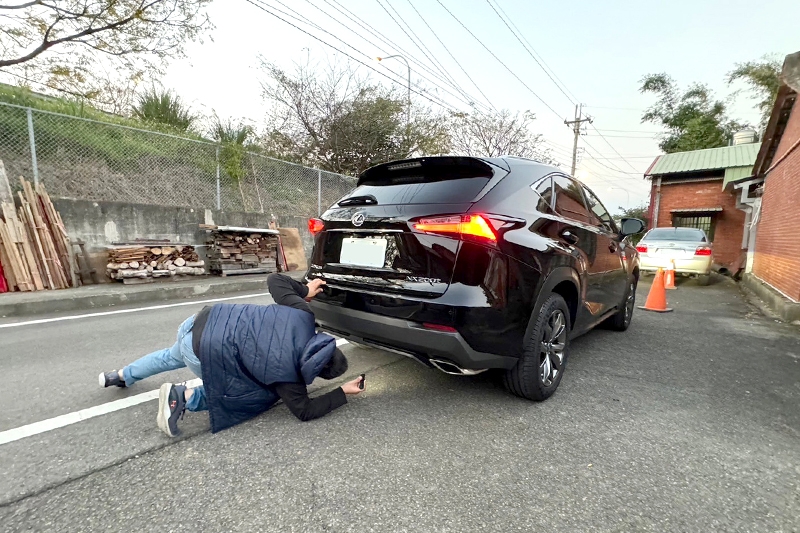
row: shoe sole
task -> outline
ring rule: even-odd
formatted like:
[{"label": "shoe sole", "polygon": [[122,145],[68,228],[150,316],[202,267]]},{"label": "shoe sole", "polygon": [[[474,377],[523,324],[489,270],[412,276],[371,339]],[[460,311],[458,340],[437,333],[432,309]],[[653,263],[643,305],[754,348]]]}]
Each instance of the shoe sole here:
[{"label": "shoe sole", "polygon": [[157,417],[157,425],[164,433],[170,437],[174,437],[169,428],[169,419],[171,415],[171,411],[169,405],[169,396],[173,384],[169,383],[164,383],[159,390],[159,405]]},{"label": "shoe sole", "polygon": [[99,384],[101,388],[106,388],[105,380],[105,376],[103,372],[102,371],[99,375]]}]

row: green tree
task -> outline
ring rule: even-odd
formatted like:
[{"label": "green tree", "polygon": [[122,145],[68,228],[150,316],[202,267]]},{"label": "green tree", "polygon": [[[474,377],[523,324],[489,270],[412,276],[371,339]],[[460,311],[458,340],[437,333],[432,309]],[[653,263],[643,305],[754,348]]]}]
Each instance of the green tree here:
[{"label": "green tree", "polygon": [[293,72],[289,73],[265,61],[262,66],[268,78],[262,83],[265,99],[271,104],[272,110],[263,144],[267,152],[281,158],[316,166],[322,169],[344,174],[357,175],[370,166],[391,160],[413,156],[445,153],[449,149],[446,125],[443,118],[420,106],[412,105],[409,121],[406,98],[383,86],[372,84],[368,78],[359,76],[348,67],[342,68],[333,65],[321,70],[299,64]]},{"label": "green tree", "polygon": [[20,78],[40,83],[51,89],[95,102],[104,103],[103,92],[115,93],[131,80],[139,80],[147,76],[159,77],[169,59],[183,56],[185,42],[200,38],[213,27],[204,10],[212,0],[37,0],[0,5],[0,68]]},{"label": "green tree", "polygon": [[252,127],[241,122],[235,122],[231,119],[223,120],[216,116],[211,132],[214,139],[220,143],[220,167],[231,182],[237,185],[241,196],[243,209],[247,211],[247,204],[243,188],[243,183],[247,174],[246,163],[247,149],[254,134]]},{"label": "green tree", "polygon": [[655,94],[659,99],[642,115],[642,121],[657,124],[666,130],[659,145],[665,153],[670,153],[726,146],[733,133],[744,126],[728,118],[725,103],[715,99],[708,87],[702,84],[694,83],[685,91],[681,92],[674,80],[665,73],[648,75],[643,78],[640,92]]},{"label": "green tree", "polygon": [[757,108],[761,113],[760,127],[764,129],[769,120],[780,85],[780,76],[782,65],[777,58],[770,56],[764,56],[759,60],[736,64],[734,69],[727,74],[727,81],[729,85],[738,80],[744,81],[748,85],[751,95],[758,99]]},{"label": "green tree", "polygon": [[133,115],[146,122],[156,123],[166,125],[180,132],[187,132],[197,118],[189,108],[183,104],[180,97],[168,90],[159,90],[154,87],[145,93],[140,95],[136,104],[132,109]]}]

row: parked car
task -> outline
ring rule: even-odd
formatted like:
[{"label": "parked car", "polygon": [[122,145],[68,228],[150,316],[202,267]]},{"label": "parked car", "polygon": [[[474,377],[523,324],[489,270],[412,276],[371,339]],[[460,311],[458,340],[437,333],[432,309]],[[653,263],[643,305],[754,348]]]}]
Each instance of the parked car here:
[{"label": "parked car", "polygon": [[308,221],[315,243],[306,279],[324,278],[328,286],[311,303],[319,328],[352,341],[393,351],[450,374],[471,375],[490,369],[502,369],[506,387],[518,396],[544,401],[557,389],[567,365],[570,340],[604,322],[622,332],[630,326],[639,274],[638,254],[624,236],[641,232],[645,225],[638,219],[625,219],[620,230],[591,190],[554,167],[519,158],[428,157],[384,163],[362,172],[355,188],[318,218]]},{"label": "parked car", "polygon": [[689,275],[698,278],[700,285],[707,285],[710,279],[710,275],[713,262],[713,245],[709,240],[705,232],[700,229],[682,227],[655,228],[647,232],[637,245],[637,250],[640,256],[640,270],[653,272],[660,268],[667,268],[673,263],[677,274]]}]

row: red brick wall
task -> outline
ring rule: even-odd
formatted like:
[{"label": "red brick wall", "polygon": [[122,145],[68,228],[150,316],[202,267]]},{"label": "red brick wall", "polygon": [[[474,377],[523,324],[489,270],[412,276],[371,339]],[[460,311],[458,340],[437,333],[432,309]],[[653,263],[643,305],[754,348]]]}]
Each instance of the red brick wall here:
[{"label": "red brick wall", "polygon": [[[800,301],[800,239],[797,232],[798,222],[800,215],[800,146],[776,166],[766,177],[760,217],[757,228],[753,273],[758,277],[775,287],[796,301]],[[788,151],[800,137],[800,105],[795,103],[773,161],[776,161]]]},{"label": "red brick wall", "polygon": [[672,227],[672,210],[679,209],[722,207],[723,211],[715,214],[714,251],[715,262],[724,265],[729,266],[740,257],[744,226],[745,213],[737,208],[735,195],[722,191],[722,178],[711,181],[692,182],[672,184],[668,181],[662,180],[657,227]]}]

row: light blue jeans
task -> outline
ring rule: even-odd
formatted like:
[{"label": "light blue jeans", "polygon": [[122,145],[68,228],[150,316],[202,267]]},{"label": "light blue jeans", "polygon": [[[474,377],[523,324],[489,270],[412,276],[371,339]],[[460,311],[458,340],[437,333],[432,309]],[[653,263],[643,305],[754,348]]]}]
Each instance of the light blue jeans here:
[{"label": "light blue jeans", "polygon": [[[192,347],[192,329],[195,318],[194,314],[179,326],[176,343],[172,347],[154,352],[144,356],[123,368],[123,376],[127,387],[140,380],[171,370],[187,367],[198,377],[202,379],[202,373],[200,361],[195,354]],[[196,387],[186,406],[189,411],[202,411],[208,409],[203,385]]]}]

